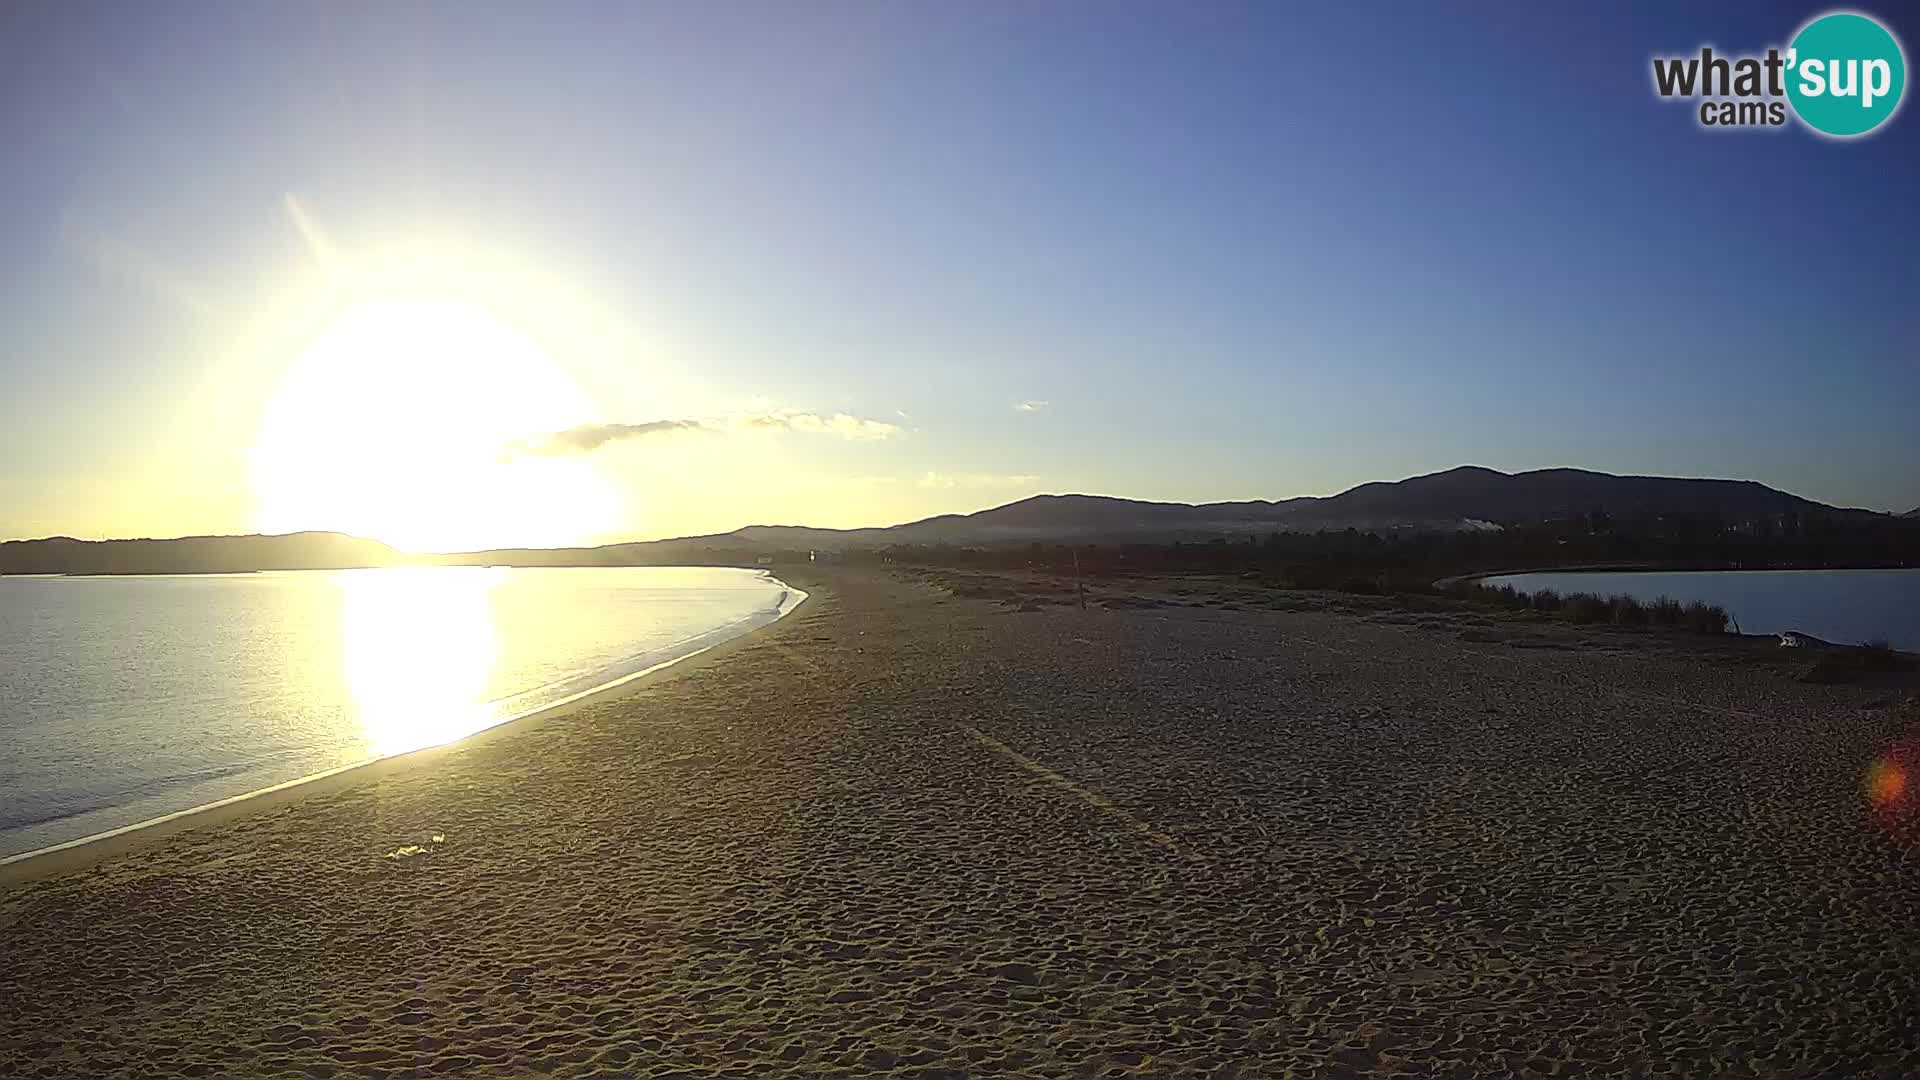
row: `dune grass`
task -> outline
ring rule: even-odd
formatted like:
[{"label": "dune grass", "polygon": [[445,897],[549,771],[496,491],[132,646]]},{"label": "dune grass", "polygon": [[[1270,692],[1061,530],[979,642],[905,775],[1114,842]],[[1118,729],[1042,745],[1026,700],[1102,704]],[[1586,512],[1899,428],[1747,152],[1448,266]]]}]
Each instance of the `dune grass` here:
[{"label": "dune grass", "polygon": [[1648,603],[1624,594],[1604,596],[1585,592],[1562,593],[1548,588],[1531,593],[1518,590],[1509,585],[1496,587],[1475,583],[1468,594],[1475,602],[1503,608],[1532,610],[1578,624],[1608,624],[1633,627],[1663,627],[1710,634],[1724,634],[1731,618],[1725,608],[1700,602],[1682,603],[1664,595]]}]

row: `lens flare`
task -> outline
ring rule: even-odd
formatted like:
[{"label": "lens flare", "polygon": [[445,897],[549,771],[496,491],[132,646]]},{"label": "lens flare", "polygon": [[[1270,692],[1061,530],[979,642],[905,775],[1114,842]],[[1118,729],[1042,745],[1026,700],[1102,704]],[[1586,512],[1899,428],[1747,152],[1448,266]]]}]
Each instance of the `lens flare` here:
[{"label": "lens flare", "polygon": [[1870,767],[1866,785],[1868,798],[1876,807],[1888,809],[1903,801],[1907,794],[1910,780],[1908,770],[1895,760],[1883,757]]},{"label": "lens flare", "polygon": [[1920,842],[1920,739],[1908,739],[1895,744],[1869,765],[1863,780],[1863,792],[1870,818],[1890,836],[1904,842]]}]

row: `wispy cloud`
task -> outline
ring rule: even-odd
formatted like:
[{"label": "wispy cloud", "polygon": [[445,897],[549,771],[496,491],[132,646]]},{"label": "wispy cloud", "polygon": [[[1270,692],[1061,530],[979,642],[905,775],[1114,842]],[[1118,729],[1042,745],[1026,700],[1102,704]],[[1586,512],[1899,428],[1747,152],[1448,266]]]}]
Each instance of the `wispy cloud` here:
[{"label": "wispy cloud", "polygon": [[841,413],[826,415],[790,410],[777,410],[709,419],[669,419],[635,423],[615,423],[584,425],[517,441],[508,448],[509,455],[565,456],[591,453],[611,443],[682,433],[721,433],[748,430],[775,430],[830,435],[850,440],[869,441],[889,438],[900,433],[900,426],[888,422]]},{"label": "wispy cloud", "polygon": [[1024,413],[1036,413],[1046,410],[1050,405],[1050,401],[1029,399],[1017,402],[1012,405],[1013,411]]},{"label": "wispy cloud", "polygon": [[702,422],[689,420],[663,420],[637,424],[606,424],[584,425],[522,441],[514,448],[523,452],[547,456],[560,456],[589,453],[609,443],[677,432],[704,430]]},{"label": "wispy cloud", "polygon": [[1031,485],[1039,479],[1037,475],[1027,474],[948,473],[928,471],[921,476],[918,482],[919,487],[944,489],[963,488],[1017,487]]},{"label": "wispy cloud", "polygon": [[828,416],[804,412],[775,412],[751,418],[752,426],[780,428],[800,432],[833,435],[850,440],[867,441],[887,439],[899,434],[901,427],[890,422],[838,413]]}]

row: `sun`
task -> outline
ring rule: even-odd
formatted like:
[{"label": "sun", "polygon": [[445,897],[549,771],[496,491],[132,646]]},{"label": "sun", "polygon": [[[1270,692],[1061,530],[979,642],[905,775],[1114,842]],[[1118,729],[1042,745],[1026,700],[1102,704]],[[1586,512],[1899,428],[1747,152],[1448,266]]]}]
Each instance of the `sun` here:
[{"label": "sun", "polygon": [[438,552],[514,546],[565,546],[601,540],[616,525],[620,502],[610,483],[588,460],[514,456],[506,448],[532,435],[563,430],[598,418],[587,397],[547,354],[481,306],[457,300],[405,299],[362,303],[345,311],[293,364],[266,407],[254,449],[253,478],[261,532],[332,530],[373,538],[407,551]]}]

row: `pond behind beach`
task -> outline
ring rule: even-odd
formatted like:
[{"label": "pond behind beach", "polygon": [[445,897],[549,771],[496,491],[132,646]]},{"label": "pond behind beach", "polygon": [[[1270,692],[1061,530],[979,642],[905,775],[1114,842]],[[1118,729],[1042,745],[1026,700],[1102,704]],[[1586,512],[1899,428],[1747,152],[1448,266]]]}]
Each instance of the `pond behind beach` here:
[{"label": "pond behind beach", "polygon": [[1858,644],[1882,640],[1901,650],[1920,651],[1920,569],[1618,572],[1552,572],[1505,575],[1482,580],[1491,587],[1508,585],[1527,594],[1549,589],[1564,593],[1626,594],[1644,602],[1666,597],[1683,602],[1697,601],[1720,606],[1729,612],[1741,632],[1751,634],[1796,631],[1838,643]]}]

